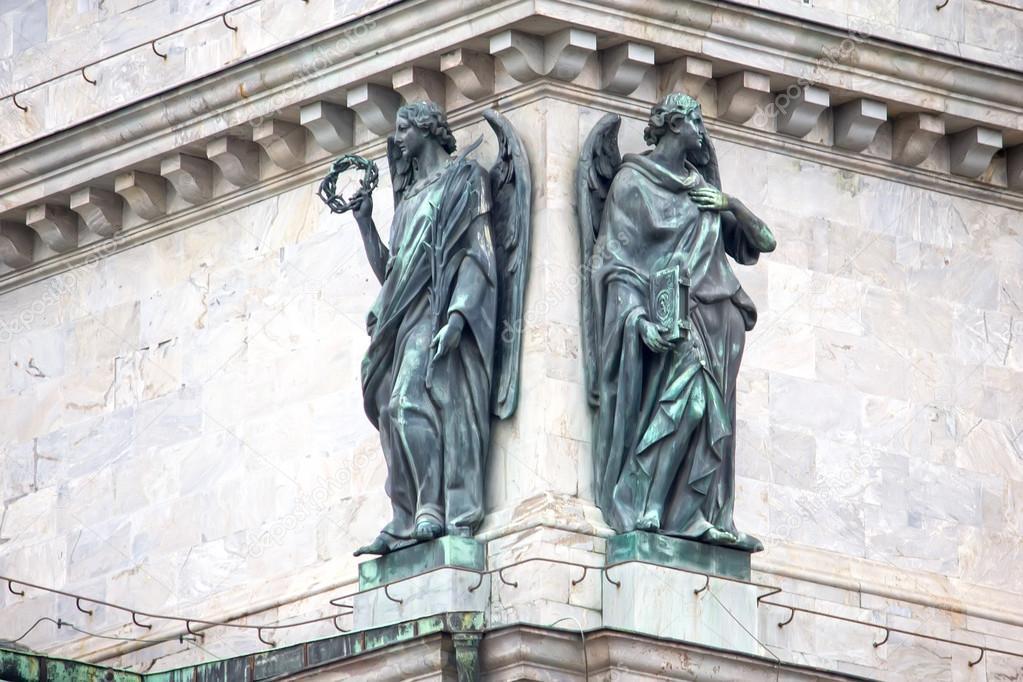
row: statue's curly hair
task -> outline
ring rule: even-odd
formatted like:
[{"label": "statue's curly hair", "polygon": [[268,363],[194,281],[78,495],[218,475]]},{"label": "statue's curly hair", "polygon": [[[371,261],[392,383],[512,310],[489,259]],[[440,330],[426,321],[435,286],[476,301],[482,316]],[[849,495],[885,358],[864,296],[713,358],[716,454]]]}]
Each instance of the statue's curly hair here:
[{"label": "statue's curly hair", "polygon": [[647,127],[644,130],[644,140],[647,144],[652,146],[657,144],[661,138],[668,130],[671,121],[678,117],[685,117],[700,109],[700,105],[696,99],[684,93],[672,93],[665,97],[651,108]]},{"label": "statue's curly hair", "polygon": [[437,104],[431,101],[420,101],[404,105],[398,110],[397,115],[406,118],[418,128],[425,131],[438,140],[443,149],[450,154],[456,150],[456,141],[447,122],[445,114]]}]

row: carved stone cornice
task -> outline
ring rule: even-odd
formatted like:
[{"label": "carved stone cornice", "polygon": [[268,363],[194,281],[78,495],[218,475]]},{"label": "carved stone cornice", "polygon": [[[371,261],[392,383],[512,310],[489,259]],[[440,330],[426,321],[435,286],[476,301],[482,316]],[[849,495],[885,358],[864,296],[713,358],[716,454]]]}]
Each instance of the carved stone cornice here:
[{"label": "carved stone cornice", "polygon": [[487,631],[480,646],[481,667],[489,679],[603,679],[686,679],[707,682],[722,682],[784,679],[793,682],[848,682],[868,679],[853,674],[788,663],[779,663],[773,658],[749,655],[600,627],[583,635],[578,632],[524,624],[512,624]]},{"label": "carved stone cornice", "polygon": [[[645,78],[658,90],[676,83],[713,94],[707,117],[742,137],[827,163],[1016,206],[1023,181],[1019,150],[1023,142],[1023,76],[745,7],[697,0],[682,5],[666,0],[412,0],[379,11],[356,49],[336,49],[352,26],[340,26],[148,100],[0,155],[0,220],[26,226],[30,207],[53,206],[38,228],[50,233],[61,208],[77,211],[90,232],[131,242],[130,233],[176,223],[226,199],[235,201],[234,187],[278,186],[283,178],[351,149],[379,144],[400,101],[427,93],[445,97],[452,120],[484,104],[508,101],[525,87],[564,83],[563,93],[581,93],[612,108],[649,108],[651,100],[634,99],[633,88]],[[30,264],[21,253],[0,267],[0,291],[24,283],[28,271],[40,273],[67,266],[90,241],[73,245],[65,238],[55,242],[61,249],[37,249]],[[885,119],[896,122],[894,162],[861,153]],[[836,145],[805,143],[800,137],[833,106]],[[759,107],[791,88],[800,83],[790,109],[763,127]],[[1006,148],[1008,191],[982,172],[999,149]],[[917,167],[940,147],[952,173],[939,173]],[[499,71],[530,83],[495,87]],[[217,166],[226,183],[210,183],[207,159]],[[80,200],[83,192],[105,203]],[[948,145],[932,144],[947,134]],[[842,57],[843,46],[855,52]]]}]

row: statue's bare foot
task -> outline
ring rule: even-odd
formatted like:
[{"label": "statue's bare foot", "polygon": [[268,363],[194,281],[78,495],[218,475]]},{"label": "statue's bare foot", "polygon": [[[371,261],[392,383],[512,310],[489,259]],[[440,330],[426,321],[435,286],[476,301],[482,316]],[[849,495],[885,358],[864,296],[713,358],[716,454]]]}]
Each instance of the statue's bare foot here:
[{"label": "statue's bare foot", "polygon": [[433,520],[427,519],[423,519],[416,524],[414,535],[418,540],[423,541],[434,539],[441,536],[444,530],[442,526]]},{"label": "statue's bare foot", "polygon": [[660,530],[661,524],[660,514],[656,511],[649,511],[637,520],[636,527],[640,530],[652,532],[656,532]]},{"label": "statue's bare foot", "polygon": [[715,527],[711,527],[700,536],[700,541],[713,545],[726,546],[734,546],[738,541],[738,537],[732,533]]},{"label": "statue's bare foot", "polygon": [[354,552],[354,556],[359,556],[364,554],[383,555],[390,551],[389,545],[386,539],[381,535],[376,538],[373,542],[358,549]]}]

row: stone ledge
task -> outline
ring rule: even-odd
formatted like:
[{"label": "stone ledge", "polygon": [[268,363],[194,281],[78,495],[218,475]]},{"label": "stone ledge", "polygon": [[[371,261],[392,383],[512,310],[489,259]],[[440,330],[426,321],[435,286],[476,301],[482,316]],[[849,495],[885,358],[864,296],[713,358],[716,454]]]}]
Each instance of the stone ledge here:
[{"label": "stone ledge", "polygon": [[[218,214],[240,208],[302,185],[318,181],[332,156],[321,150],[310,154],[303,166],[265,178],[244,188],[235,188],[202,204],[180,209],[159,219],[116,232],[112,238],[86,242],[76,250],[24,265],[15,270],[0,268],[0,296],[4,293],[189,227]],[[929,170],[905,167],[886,159],[823,146],[806,141],[726,122],[707,115],[707,127],[715,137],[748,146],[753,146],[798,158],[999,206],[1023,210],[1023,195],[1004,188]],[[646,117],[649,105],[634,99],[610,95],[578,85],[541,79],[505,92],[450,110],[447,118],[456,129],[477,119],[484,108],[497,105],[506,112],[546,97],[550,97],[641,120]],[[375,137],[355,145],[347,152],[380,159],[384,153],[384,140]],[[20,224],[4,219],[5,228]]]},{"label": "stone ledge", "polygon": [[661,565],[666,567],[748,581],[751,573],[749,553],[725,547],[718,547],[685,539],[641,531],[634,531],[613,536],[607,540],[606,566],[610,567],[636,561]]},{"label": "stone ledge", "polygon": [[[143,674],[23,652],[0,649],[0,675],[11,682],[37,682],[41,679],[60,680],[66,682],[90,682],[101,679],[117,682],[177,682],[181,680],[200,680],[230,682],[254,682],[258,680],[293,680],[314,678],[327,669],[337,673],[338,666],[350,673],[343,679],[368,679],[370,669],[375,680],[406,680],[415,668],[426,674],[445,669],[455,672],[448,655],[436,655],[439,650],[447,651],[461,647],[459,635],[475,635],[474,645],[483,629],[482,614],[470,612],[453,612],[335,636],[271,650],[163,672]],[[404,652],[413,654],[404,661]]]},{"label": "stone ledge", "polygon": [[784,680],[791,682],[866,681],[870,679],[808,666],[777,662],[772,658],[717,649],[686,642],[663,640],[606,628],[586,632],[585,638],[578,632],[523,625],[511,625],[486,632],[480,646],[481,667],[491,682],[500,682],[526,679],[567,680],[603,679],[670,679],[706,682],[748,682]]},{"label": "stone ledge", "polygon": [[435,540],[417,544],[359,563],[359,590],[366,590],[378,587],[443,567],[455,567],[481,571],[485,570],[485,546],[475,539],[452,536],[444,536]]}]

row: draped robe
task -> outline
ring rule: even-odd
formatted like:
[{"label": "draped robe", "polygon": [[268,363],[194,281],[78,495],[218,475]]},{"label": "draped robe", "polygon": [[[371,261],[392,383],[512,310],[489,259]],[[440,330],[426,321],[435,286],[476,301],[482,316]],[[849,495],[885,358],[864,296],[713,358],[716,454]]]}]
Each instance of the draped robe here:
[{"label": "draped robe", "polygon": [[[596,418],[595,478],[598,503],[617,532],[633,531],[641,517],[653,510],[660,514],[660,533],[695,539],[712,527],[735,533],[733,520],[736,380],[746,332],[755,324],[756,309],[732,272],[726,254],[742,264],[755,264],[760,253],[734,221],[723,221],[720,212],[698,209],[687,192],[706,183],[698,171],[688,163],[686,176],[677,175],[643,155],[626,155],[609,191],[594,249],[595,259],[591,276],[597,319],[597,340],[599,408]],[[654,353],[644,345],[639,332],[639,321],[656,319],[649,309],[651,274],[675,263],[690,276],[690,332],[665,353]]]},{"label": "draped robe", "polygon": [[[370,345],[361,367],[365,412],[379,431],[388,470],[386,490],[392,504],[393,518],[381,533],[392,550],[414,543],[413,532],[417,522],[429,518],[444,527],[447,534],[471,535],[483,519],[483,477],[490,432],[490,391],[496,326],[497,274],[491,236],[489,178],[477,163],[461,157],[430,181],[407,189],[395,209],[391,233],[390,254],[381,291],[368,316]],[[431,341],[455,311],[464,317],[465,324],[459,344],[430,369]]]}]

